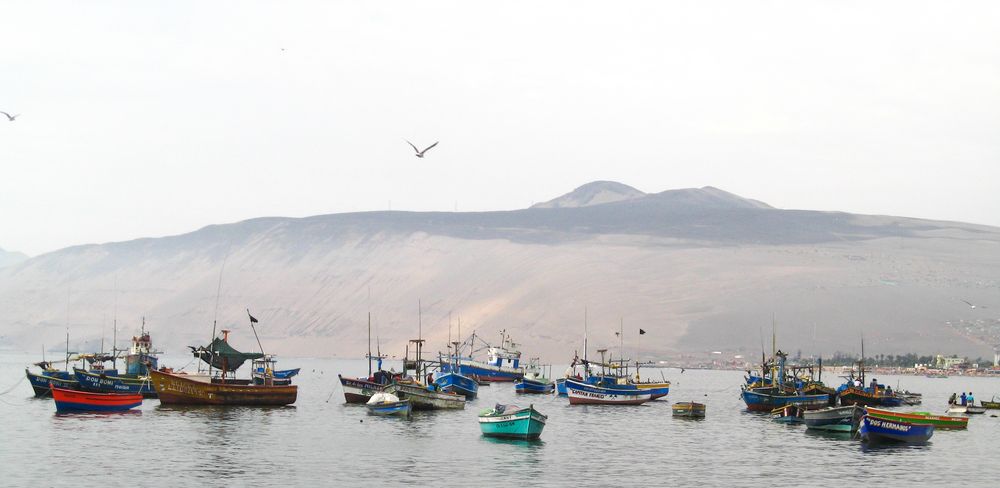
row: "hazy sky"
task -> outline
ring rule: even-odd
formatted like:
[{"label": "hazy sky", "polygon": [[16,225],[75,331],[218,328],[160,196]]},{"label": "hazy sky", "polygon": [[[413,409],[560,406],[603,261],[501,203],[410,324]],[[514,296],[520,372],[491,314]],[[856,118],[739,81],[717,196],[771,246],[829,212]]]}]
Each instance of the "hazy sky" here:
[{"label": "hazy sky", "polygon": [[[683,2],[458,2],[2,2],[0,110],[23,115],[13,123],[0,119],[0,247],[34,255],[71,245],[183,233],[208,225],[267,215],[297,216],[388,208],[410,210],[480,210],[523,208],[595,179],[617,180],[648,192],[711,185],[780,207],[899,215],[1000,224],[1000,2],[699,1]],[[441,140],[424,160],[414,158],[404,138],[422,146]]]}]

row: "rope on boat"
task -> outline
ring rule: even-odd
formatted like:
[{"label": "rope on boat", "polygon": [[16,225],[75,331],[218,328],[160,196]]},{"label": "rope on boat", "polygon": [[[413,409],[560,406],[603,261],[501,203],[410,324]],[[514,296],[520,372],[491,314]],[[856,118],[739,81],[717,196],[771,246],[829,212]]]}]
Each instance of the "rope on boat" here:
[{"label": "rope on boat", "polygon": [[0,392],[0,396],[8,394],[12,392],[21,382],[21,381],[26,379],[26,376],[22,376],[18,381],[13,384],[13,385],[2,392]]}]

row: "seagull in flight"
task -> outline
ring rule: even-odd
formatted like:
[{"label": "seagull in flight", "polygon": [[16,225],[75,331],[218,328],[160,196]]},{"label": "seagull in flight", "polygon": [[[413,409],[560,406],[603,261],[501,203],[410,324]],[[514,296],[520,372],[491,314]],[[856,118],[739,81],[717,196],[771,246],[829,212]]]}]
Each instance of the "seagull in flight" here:
[{"label": "seagull in flight", "polygon": [[961,301],[965,303],[970,306],[971,309],[982,308],[986,308],[988,307],[982,306],[978,306],[967,301],[963,299]]},{"label": "seagull in flight", "polygon": [[0,114],[2,114],[6,116],[9,120],[11,122],[12,122],[21,114],[10,115],[9,113],[2,111],[0,111]]},{"label": "seagull in flight", "polygon": [[423,158],[425,153],[429,150],[437,145],[439,141],[437,141],[426,148],[422,150],[420,150],[412,143],[407,140],[406,141],[414,150],[416,154],[414,155],[418,158]]}]

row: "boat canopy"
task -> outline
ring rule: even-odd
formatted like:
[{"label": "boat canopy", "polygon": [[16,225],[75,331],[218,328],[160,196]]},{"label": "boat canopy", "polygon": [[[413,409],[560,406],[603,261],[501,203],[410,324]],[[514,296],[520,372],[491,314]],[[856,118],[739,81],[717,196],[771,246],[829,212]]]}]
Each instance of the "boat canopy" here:
[{"label": "boat canopy", "polygon": [[236,371],[245,361],[262,358],[264,355],[261,353],[246,353],[238,351],[231,346],[223,338],[215,338],[208,347],[200,347],[188,346],[192,351],[194,356],[198,357],[215,368],[230,371]]}]

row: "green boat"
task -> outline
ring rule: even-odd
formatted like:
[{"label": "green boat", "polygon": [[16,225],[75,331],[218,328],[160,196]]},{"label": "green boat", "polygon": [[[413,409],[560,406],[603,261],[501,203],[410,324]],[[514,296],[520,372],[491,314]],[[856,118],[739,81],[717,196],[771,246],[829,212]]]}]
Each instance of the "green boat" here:
[{"label": "green boat", "polygon": [[943,416],[937,415],[927,412],[899,412],[866,407],[867,414],[871,417],[893,421],[913,423],[919,425],[932,425],[937,428],[948,429],[967,429],[969,418],[965,417]]},{"label": "green boat", "polygon": [[541,434],[548,417],[535,410],[531,404],[528,408],[522,408],[515,405],[505,405],[497,404],[494,408],[481,411],[478,418],[483,436],[493,437],[530,440],[538,438]]}]

